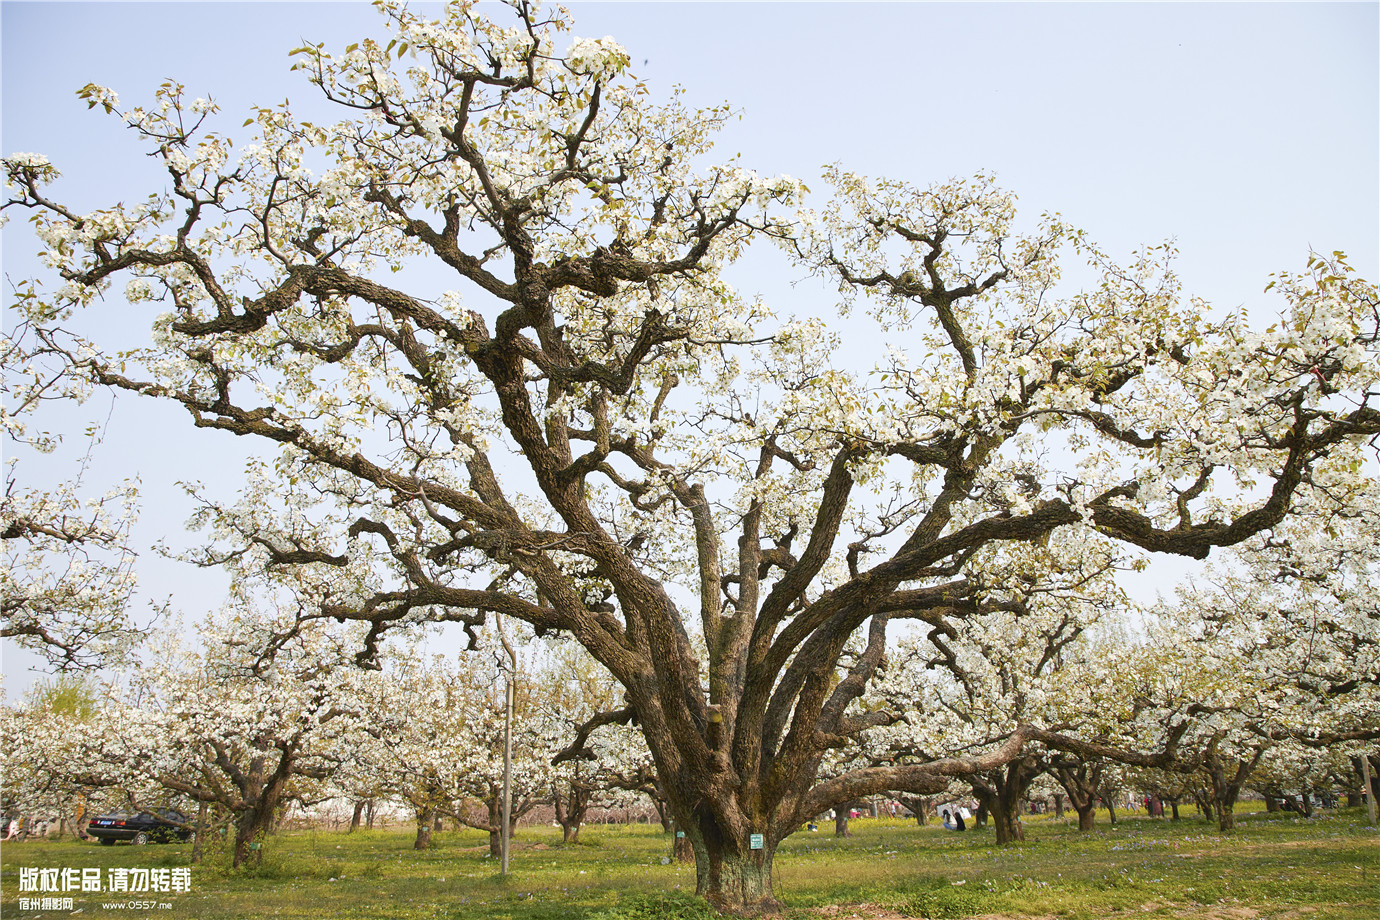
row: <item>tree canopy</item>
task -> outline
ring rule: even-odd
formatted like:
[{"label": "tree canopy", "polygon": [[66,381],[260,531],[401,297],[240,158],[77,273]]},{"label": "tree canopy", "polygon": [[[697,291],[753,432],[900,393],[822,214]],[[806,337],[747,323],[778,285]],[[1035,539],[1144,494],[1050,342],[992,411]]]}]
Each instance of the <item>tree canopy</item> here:
[{"label": "tree canopy", "polygon": [[[802,182],[713,161],[713,136],[728,112],[656,101],[613,40],[564,39],[565,14],[519,3],[494,22],[475,5],[451,4],[438,22],[383,2],[393,39],[297,49],[297,66],[342,115],[331,125],[300,120],[287,105],[256,111],[253,143],[237,148],[215,130],[216,104],[165,83],[150,106],[125,107],[110,88],[86,86],[87,102],[125,120],[166,167],[169,189],[80,214],[49,193],[57,169],[37,154],[7,156],[8,212],[29,211],[62,287],[23,286],[17,307],[37,327],[54,328],[82,309],[154,311],[147,347],[121,355],[55,345],[72,369],[98,385],[183,406],[192,425],[258,440],[276,452],[248,470],[239,502],[205,501],[199,517],[211,541],[199,561],[229,568],[241,591],[290,594],[293,612],[258,636],[271,652],[317,619],[364,624],[358,661],[369,665],[386,633],[424,622],[479,624],[496,613],[575,639],[617,679],[650,750],[672,811],[695,845],[700,891],[723,907],[772,906],[771,857],[779,841],[829,806],[879,791],[935,792],[952,777],[1002,767],[1036,734],[1023,723],[984,748],[856,769],[816,783],[822,759],[871,724],[855,705],[885,660],[889,630],[911,622],[941,634],[994,609],[1022,613],[1004,590],[1020,546],[1085,541],[1199,558],[1278,527],[1300,495],[1355,465],[1377,433],[1377,293],[1337,256],[1314,256],[1304,274],[1276,279],[1290,310],[1264,332],[1239,314],[1217,319],[1179,290],[1168,247],[1146,249],[1122,265],[1057,216],[1021,225],[1012,195],[984,174],[923,187],[826,168],[827,207],[810,211]],[[801,271],[838,286],[840,325],[739,296],[723,272],[750,244],[778,245]],[[867,311],[888,340],[875,372],[851,369],[832,359],[851,310]],[[445,288],[407,285],[419,264],[445,272]]]}]

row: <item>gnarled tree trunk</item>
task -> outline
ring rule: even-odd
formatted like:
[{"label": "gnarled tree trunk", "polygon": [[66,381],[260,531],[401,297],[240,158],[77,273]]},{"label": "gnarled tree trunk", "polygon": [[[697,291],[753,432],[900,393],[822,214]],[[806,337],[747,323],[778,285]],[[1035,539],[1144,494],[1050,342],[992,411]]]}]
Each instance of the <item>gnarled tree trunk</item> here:
[{"label": "gnarled tree trunk", "polygon": [[238,777],[239,799],[236,810],[236,830],[232,861],[234,869],[246,864],[257,865],[262,861],[262,841],[273,833],[277,811],[288,783],[294,774],[292,757],[283,756],[277,761],[271,773],[269,769],[270,758],[262,754],[253,758],[249,768]]},{"label": "gnarled tree trunk", "polygon": [[585,819],[592,796],[592,789],[582,782],[578,770],[566,785],[563,791],[557,783],[552,783],[552,802],[557,823],[562,827],[564,845],[577,843],[580,829]]},{"label": "gnarled tree trunk", "polygon": [[898,799],[905,807],[911,811],[919,826],[925,826],[933,809],[933,799],[929,797],[913,796],[900,796]]},{"label": "gnarled tree trunk", "polygon": [[[502,804],[500,795],[491,796],[487,803],[489,846],[490,857],[494,859],[502,859]],[[510,841],[512,836],[510,827]]]},{"label": "gnarled tree trunk", "polygon": [[691,863],[695,861],[695,852],[692,840],[688,833],[673,822],[672,827],[673,838],[672,855],[677,862],[684,863]]},{"label": "gnarled tree trunk", "polygon": [[761,835],[761,847],[753,850],[751,834],[747,840],[736,840],[723,836],[713,818],[704,820],[686,832],[695,853],[697,893],[722,912],[744,914],[774,913],[783,906],[775,897],[773,888],[772,863],[777,842],[765,833]]},{"label": "gnarled tree trunk", "polygon": [[972,780],[972,787],[978,799],[980,812],[991,813],[996,834],[996,842],[1000,845],[1024,841],[1024,830],[1020,815],[1020,806],[1031,784],[1040,773],[1040,769],[1033,757],[1021,757],[1011,761],[1003,767],[976,775]]},{"label": "gnarled tree trunk", "polygon": [[1098,798],[1097,789],[1101,782],[1104,764],[1100,761],[1090,761],[1062,758],[1053,764],[1053,773],[1066,792],[1078,818],[1080,832],[1091,832],[1095,826],[1095,815]]},{"label": "gnarled tree trunk", "polygon": [[849,823],[851,811],[851,803],[837,807],[834,814],[835,825],[835,836],[843,838],[850,837]]},{"label": "gnarled tree trunk", "polygon": [[194,833],[193,846],[189,861],[193,865],[201,863],[203,856],[205,841],[208,828],[208,820],[209,804],[202,799],[199,804]]},{"label": "gnarled tree trunk", "polygon": [[247,807],[240,812],[235,823],[236,831],[233,849],[232,864],[234,869],[245,865],[256,866],[262,862],[262,842],[266,837],[271,835],[273,823],[273,813],[271,808],[257,807]]},{"label": "gnarled tree trunk", "polygon": [[1211,745],[1204,759],[1204,768],[1211,782],[1211,793],[1212,803],[1217,813],[1219,828],[1224,834],[1234,830],[1234,806],[1243,787],[1264,753],[1264,748],[1255,750],[1250,757],[1227,758],[1218,751],[1216,745]]},{"label": "gnarled tree trunk", "polygon": [[436,824],[437,810],[433,804],[426,804],[417,809],[417,819],[416,834],[414,842],[414,850],[423,850],[430,849],[432,845],[432,834]]}]

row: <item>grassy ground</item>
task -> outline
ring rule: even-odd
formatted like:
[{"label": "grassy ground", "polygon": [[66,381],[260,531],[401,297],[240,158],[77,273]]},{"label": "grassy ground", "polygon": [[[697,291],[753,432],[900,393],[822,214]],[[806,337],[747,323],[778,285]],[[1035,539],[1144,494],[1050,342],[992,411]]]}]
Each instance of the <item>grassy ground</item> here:
[{"label": "grassy ground", "polygon": [[[1380,835],[1355,808],[1311,820],[1264,814],[1239,815],[1238,830],[1228,838],[1194,816],[1178,822],[1131,817],[1082,836],[1064,820],[1028,818],[1026,844],[997,848],[990,829],[955,833],[896,820],[854,820],[852,839],[836,839],[827,827],[786,840],[776,859],[776,890],[791,918],[1101,918],[1123,916],[1204,920],[1380,920]],[[6,918],[143,916],[216,920],[235,918],[414,920],[433,918],[452,920],[659,920],[664,917],[692,920],[712,916],[694,896],[694,868],[664,863],[669,843],[656,827],[587,826],[576,846],[563,847],[557,828],[523,828],[516,842],[510,876],[502,879],[481,835],[471,831],[439,833],[433,851],[413,852],[410,831],[292,833],[267,841],[261,869],[232,874],[218,857],[192,869],[190,891],[125,894],[70,892],[72,910],[20,909],[20,868],[101,868],[164,868],[185,867],[191,847],[181,844],[105,847],[69,840],[6,844],[0,856],[0,913]]]}]

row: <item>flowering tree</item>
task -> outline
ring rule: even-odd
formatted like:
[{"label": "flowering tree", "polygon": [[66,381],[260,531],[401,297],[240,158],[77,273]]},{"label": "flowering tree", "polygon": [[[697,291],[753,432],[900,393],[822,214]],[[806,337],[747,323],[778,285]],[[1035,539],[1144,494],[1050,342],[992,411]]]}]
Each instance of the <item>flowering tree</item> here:
[{"label": "flowering tree", "polygon": [[1339,787],[1353,794],[1358,787],[1346,745],[1337,745],[1325,750],[1295,743],[1285,742],[1272,747],[1253,770],[1246,787],[1264,797],[1268,811],[1275,811],[1282,807],[1296,810],[1307,817],[1314,814],[1313,796],[1315,792],[1327,796]]},{"label": "flowering tree", "polygon": [[[527,679],[536,688],[535,699],[545,741],[541,749],[553,751],[550,800],[565,843],[575,843],[589,808],[612,808],[629,803],[647,785],[655,786],[655,769],[640,733],[628,723],[632,711],[619,705],[622,695],[616,681],[576,644],[565,641],[554,643],[547,658]],[[597,727],[592,721],[606,713],[626,714],[627,718],[610,721],[600,718]]]},{"label": "flowering tree", "polygon": [[319,629],[303,630],[268,663],[245,639],[256,627],[229,612],[203,630],[206,648],[202,654],[162,648],[153,662],[133,675],[125,697],[110,699],[105,731],[88,742],[88,757],[121,776],[125,784],[153,784],[194,801],[220,807],[234,818],[233,866],[260,860],[262,839],[272,833],[282,808],[308,785],[318,785],[330,776],[345,757],[358,730],[360,711],[357,673],[340,669],[332,640]]},{"label": "flowering tree", "polygon": [[[504,710],[498,700],[490,700],[488,706],[472,711],[467,723],[466,759],[455,765],[458,769],[453,774],[456,805],[450,813],[465,825],[489,833],[490,857],[500,858],[503,820],[504,740]],[[545,743],[550,737],[540,731],[529,699],[520,694],[514,718],[510,823],[508,829],[511,838],[520,819],[539,805],[549,801],[553,776],[551,760],[556,750]]]},{"label": "flowering tree", "polygon": [[91,816],[93,810],[126,802],[132,787],[122,787],[118,777],[90,757],[91,741],[106,728],[98,689],[86,681],[62,679],[32,688],[21,705],[0,707],[0,761],[4,767],[3,813],[5,817],[54,816],[58,821],[59,834],[71,824],[75,833],[82,834],[82,818]]},{"label": "flowering tree", "polygon": [[1097,800],[1103,774],[1109,768],[1109,762],[1100,758],[1087,759],[1067,755],[1054,758],[1049,765],[1049,769],[1072,804],[1078,817],[1079,830],[1085,832],[1094,830]]},{"label": "flowering tree", "polygon": [[1225,832],[1232,829],[1234,804],[1244,788],[1254,788],[1274,798],[1326,783],[1360,743],[1376,738],[1379,724],[1376,608],[1368,587],[1375,569],[1376,479],[1356,473],[1365,467],[1358,444],[1343,444],[1311,471],[1288,516],[1267,532],[1234,549],[1224,566],[1210,571],[1210,583],[1182,589],[1175,605],[1158,609],[1144,641],[1123,643],[1106,654],[1104,674],[1078,681],[1092,697],[1075,705],[1088,713],[1076,734],[1112,745],[1106,756],[1086,760],[1075,751],[1061,752],[1052,763],[1080,814],[1080,827],[1089,827],[1105,771],[1117,762],[1151,766],[1125,754],[1158,734],[1176,731],[1176,756],[1161,765],[1173,772],[1151,769],[1132,774],[1137,785],[1160,793],[1174,805],[1190,790]]},{"label": "flowering tree", "polygon": [[[771,859],[780,840],[832,805],[888,790],[924,793],[1010,760],[1027,740],[1022,728],[980,755],[869,767],[815,783],[821,758],[866,724],[854,705],[884,655],[888,622],[959,620],[976,610],[967,561],[994,541],[1038,541],[1063,528],[1199,558],[1279,523],[1313,465],[1340,443],[1377,434],[1374,292],[1335,261],[1323,261],[1294,289],[1284,328],[1259,334],[1237,316],[1212,325],[1198,304],[1184,302],[1159,250],[1123,269],[1055,218],[1019,234],[1011,197],[982,176],[923,189],[830,171],[834,199],[824,217],[780,211],[801,195],[800,183],[704,162],[727,110],[653,104],[612,40],[558,42],[565,16],[519,3],[503,24],[460,2],[435,23],[384,2],[393,40],[299,49],[298,66],[347,117],[336,125],[299,120],[286,106],[257,111],[257,138],[233,160],[228,139],[205,130],[215,106],[168,84],[151,107],[124,107],[110,89],[87,86],[85,99],[124,118],[167,167],[171,193],[79,214],[48,188],[54,169],[31,154],[6,159],[11,208],[29,209],[63,286],[25,307],[36,321],[92,303],[119,278],[130,303],[160,302],[149,348],[122,363],[74,352],[69,359],[103,385],[184,406],[196,426],[262,440],[281,451],[236,506],[207,509],[222,561],[238,574],[263,569],[300,591],[302,616],[366,622],[366,661],[384,632],[429,619],[478,623],[493,611],[574,637],[622,684],[673,812],[695,847],[699,890],[722,908],[772,908]],[[729,289],[720,272],[752,239],[767,237],[868,305],[896,349],[871,379],[836,366],[834,338],[821,320],[783,321]],[[1060,287],[1060,263],[1070,252],[1087,254],[1095,279],[1083,293]],[[839,681],[838,658],[859,631],[864,649]]]},{"label": "flowering tree", "polygon": [[[5,464],[4,493],[0,497],[0,539],[4,558],[0,560],[0,637],[10,638],[42,654],[50,663],[63,667],[97,665],[127,648],[136,634],[127,617],[127,607],[136,582],[128,533],[135,514],[137,487],[128,482],[98,498],[80,495],[81,476],[48,489],[20,489],[17,483],[16,460],[12,454]],[[40,453],[54,453],[61,438],[32,428],[32,416],[38,407],[51,399],[82,400],[90,393],[90,381],[75,371],[67,357],[85,347],[78,339],[23,321],[13,329],[0,332],[0,434],[11,446],[23,444]],[[99,439],[93,434],[82,474]]]},{"label": "flowering tree", "polygon": [[1254,612],[1243,624],[1237,617],[1227,619],[1243,642],[1251,643],[1250,667],[1270,684],[1283,739],[1317,750],[1380,739],[1380,605],[1373,587],[1380,572],[1380,550],[1374,536],[1380,532],[1380,478],[1355,474],[1365,469],[1363,453],[1341,449],[1318,471],[1285,524],[1242,546],[1234,556],[1242,563],[1232,578],[1219,580],[1220,608],[1234,604]]},{"label": "flowering tree", "polygon": [[[665,832],[674,831],[674,818],[670,813],[652,755],[641,732],[634,723],[635,713],[630,706],[622,706],[597,713],[576,726],[567,715],[560,718],[565,727],[563,735],[570,742],[553,757],[558,776],[579,774],[589,793],[591,806],[607,809],[630,808],[639,802],[652,805]],[[692,851],[685,850],[688,838],[677,836],[676,840],[677,856],[693,860]]]},{"label": "flowering tree", "polygon": [[1177,606],[1158,608],[1148,627],[1144,662],[1130,693],[1137,702],[1134,717],[1126,726],[1148,731],[1162,731],[1171,724],[1181,731],[1181,753],[1177,763],[1151,766],[1171,766],[1180,771],[1195,772],[1207,783],[1207,799],[1224,833],[1234,829],[1234,806],[1256,766],[1275,745],[1283,727],[1278,680],[1284,672],[1256,667],[1252,637],[1259,622],[1221,593],[1183,588]]},{"label": "flowering tree", "polygon": [[361,684],[361,705],[368,715],[350,757],[332,779],[340,789],[366,792],[368,797],[400,798],[416,816],[417,828],[414,849],[428,849],[432,843],[432,831],[439,815],[450,812],[455,799],[454,776],[457,771],[468,769],[465,727],[475,701],[445,661],[425,661],[413,654],[390,658],[383,669]]},{"label": "flowering tree", "polygon": [[[869,757],[873,763],[934,759],[942,751],[980,752],[1000,744],[1024,727],[1034,743],[1006,762],[967,777],[982,814],[992,816],[998,844],[1024,839],[1018,810],[1029,789],[1042,774],[1078,758],[1079,740],[1063,733],[1073,729],[1106,745],[1127,740],[1094,729],[1115,722],[1115,707],[1098,698],[1098,689],[1108,685],[1105,653],[1087,639],[1126,603],[1113,578],[1118,567],[1114,544],[1065,531],[1040,542],[992,545],[975,554],[966,567],[977,608],[966,617],[942,620],[901,643],[866,707],[876,721],[894,720],[875,735]],[[1050,744],[1072,749],[1055,758]]]},{"label": "flowering tree", "polygon": [[1343,762],[1359,743],[1380,737],[1380,629],[1371,584],[1378,565],[1374,543],[1376,480],[1354,474],[1364,466],[1357,446],[1341,445],[1314,470],[1289,516],[1269,532],[1242,545],[1232,556],[1233,566],[1215,572],[1211,586],[1183,589],[1174,608],[1160,610],[1145,656],[1158,663],[1146,674],[1146,696],[1167,712],[1192,716],[1193,725],[1185,739],[1185,754],[1194,751],[1211,788],[1212,803],[1223,831],[1232,829],[1235,799],[1248,783],[1282,794],[1284,787],[1302,788],[1328,774],[1328,761]]},{"label": "flowering tree", "polygon": [[[497,859],[501,852],[504,739],[503,681],[486,653],[471,652],[456,663],[439,660],[425,661],[408,654],[389,655],[379,679],[360,678],[366,687],[368,717],[353,764],[344,780],[402,799],[416,815],[418,831],[414,848],[428,849],[435,820],[445,815],[490,834],[490,855]],[[540,705],[544,687],[524,677],[518,681],[513,730],[513,823],[549,798],[553,776],[551,764],[557,745]]]},{"label": "flowering tree", "polygon": [[[1194,721],[1191,698],[1155,691],[1162,686],[1164,656],[1179,653],[1174,642],[1165,647],[1133,641],[1125,628],[1129,621],[1143,619],[1139,609],[1129,604],[1114,617],[1103,619],[1101,635],[1079,654],[1068,656],[1057,701],[1057,723],[1067,735],[1049,754],[1044,766],[1066,795],[1077,814],[1080,832],[1093,831],[1099,799],[1107,806],[1112,823],[1116,821],[1109,790],[1121,786],[1129,764],[1137,776],[1150,776],[1165,782],[1181,781],[1184,774],[1199,765],[1192,751],[1182,751],[1183,738]],[[1085,747],[1072,739],[1094,742]]]},{"label": "flowering tree", "polygon": [[[1254,779],[1269,795],[1302,790],[1311,782],[1340,777],[1352,804],[1360,804],[1358,791],[1365,778],[1359,759],[1380,735],[1380,609],[1373,587],[1380,572],[1380,550],[1374,537],[1380,526],[1380,478],[1354,475],[1364,467],[1365,457],[1355,450],[1339,452],[1333,463],[1315,473],[1312,485],[1281,528],[1242,547],[1240,554],[1246,577],[1233,586],[1238,599],[1248,592],[1259,615],[1251,659],[1255,667],[1276,670],[1272,686],[1280,708],[1279,746],[1266,756],[1267,775]],[[1312,810],[1307,795],[1300,796],[1304,809]]]}]

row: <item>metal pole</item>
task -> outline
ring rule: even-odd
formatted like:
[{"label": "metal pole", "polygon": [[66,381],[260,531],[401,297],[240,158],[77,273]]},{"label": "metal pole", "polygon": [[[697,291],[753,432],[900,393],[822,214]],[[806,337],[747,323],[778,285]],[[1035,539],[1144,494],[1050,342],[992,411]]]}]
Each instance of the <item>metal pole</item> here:
[{"label": "metal pole", "polygon": [[1372,774],[1368,754],[1362,752],[1361,756],[1364,787],[1366,795],[1368,819],[1371,825],[1377,825],[1377,806]]},{"label": "metal pole", "polygon": [[514,712],[515,687],[513,677],[510,671],[506,686],[506,699],[502,820],[503,824],[501,838],[502,849],[501,860],[501,873],[507,875],[509,866],[511,823],[511,799],[512,723]]},{"label": "metal pole", "polygon": [[517,664],[515,653],[506,636],[502,616],[498,614],[498,627],[500,639],[508,657],[508,662],[506,666],[504,756],[500,839],[501,845],[501,875],[507,875],[509,867],[511,814],[512,725],[514,714],[515,692],[515,683]]}]

